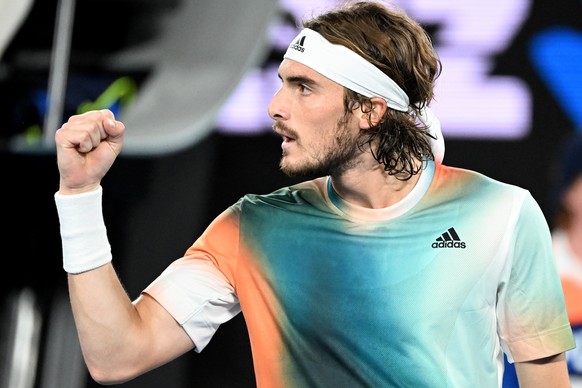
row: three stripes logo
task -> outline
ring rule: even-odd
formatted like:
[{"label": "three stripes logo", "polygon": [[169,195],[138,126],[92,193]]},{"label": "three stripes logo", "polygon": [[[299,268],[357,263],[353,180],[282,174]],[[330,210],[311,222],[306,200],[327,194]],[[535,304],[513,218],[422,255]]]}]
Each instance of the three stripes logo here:
[{"label": "three stripes logo", "polygon": [[305,35],[296,40],[290,47],[291,48],[300,52],[304,52],[305,50],[305,48],[303,46],[305,39]]},{"label": "three stripes logo", "polygon": [[466,249],[466,243],[462,241],[453,227],[451,227],[439,237],[431,244],[432,248],[457,248]]}]

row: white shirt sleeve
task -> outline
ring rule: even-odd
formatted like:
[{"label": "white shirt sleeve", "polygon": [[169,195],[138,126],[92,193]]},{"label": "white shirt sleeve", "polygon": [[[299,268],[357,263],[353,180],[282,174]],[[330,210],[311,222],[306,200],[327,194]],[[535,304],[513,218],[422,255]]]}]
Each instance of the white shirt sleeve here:
[{"label": "white shirt sleeve", "polygon": [[176,320],[185,330],[195,344],[195,351],[200,352],[208,343],[220,325],[237,315],[241,310],[237,295],[225,276],[217,269],[210,259],[201,256],[187,256],[175,261],[150,284],[143,292],[148,294],[158,301]]}]

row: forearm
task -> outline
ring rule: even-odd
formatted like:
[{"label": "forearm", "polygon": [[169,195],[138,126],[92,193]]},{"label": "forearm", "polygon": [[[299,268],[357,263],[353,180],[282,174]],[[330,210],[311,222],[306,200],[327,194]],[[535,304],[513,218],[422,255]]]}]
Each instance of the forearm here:
[{"label": "forearm", "polygon": [[128,380],[140,374],[144,371],[139,369],[140,358],[144,359],[139,339],[145,337],[140,335],[140,317],[122,286],[112,265],[106,264],[96,269],[78,274],[68,274],[68,280],[71,306],[86,364],[93,378],[101,382],[118,382]]},{"label": "forearm", "polygon": [[[125,379],[138,372],[133,370],[140,355],[140,317],[124,289],[111,263],[112,257],[101,207],[101,187],[96,190],[76,195],[64,195],[59,191],[55,196],[61,227],[61,234],[63,249],[63,268],[68,274],[70,299],[82,349],[88,367],[93,377],[98,380],[104,379],[111,380]],[[123,376],[117,371],[123,371]]]},{"label": "forearm", "polygon": [[560,354],[542,359],[525,362],[515,363],[519,384],[521,388],[536,388],[541,387],[564,388],[570,388],[571,386],[567,368],[566,358],[564,352]]},{"label": "forearm", "polygon": [[[60,222],[63,253],[63,268],[68,274],[70,299],[82,349],[88,367],[94,379],[104,384],[128,380],[188,349],[192,345],[188,337],[167,312],[152,299],[139,303],[130,301],[112,265],[112,255],[102,210],[102,192],[100,182],[112,165],[122,149],[125,127],[109,110],[103,109],[72,116],[54,133],[60,179],[58,192],[54,195]],[[170,330],[176,340],[167,344],[160,339],[159,332]]]}]

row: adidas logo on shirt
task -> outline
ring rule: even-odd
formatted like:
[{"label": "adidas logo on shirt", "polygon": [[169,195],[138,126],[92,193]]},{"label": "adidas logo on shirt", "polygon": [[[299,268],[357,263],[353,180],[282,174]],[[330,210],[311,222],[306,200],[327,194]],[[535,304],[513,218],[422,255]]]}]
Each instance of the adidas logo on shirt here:
[{"label": "adidas logo on shirt", "polygon": [[305,36],[301,36],[303,37],[298,38],[296,42],[289,47],[300,52],[304,52],[305,50],[305,48],[303,46],[305,40]]},{"label": "adidas logo on shirt", "polygon": [[451,227],[439,237],[431,244],[432,248],[457,248],[466,249],[466,243],[462,241],[453,227]]}]

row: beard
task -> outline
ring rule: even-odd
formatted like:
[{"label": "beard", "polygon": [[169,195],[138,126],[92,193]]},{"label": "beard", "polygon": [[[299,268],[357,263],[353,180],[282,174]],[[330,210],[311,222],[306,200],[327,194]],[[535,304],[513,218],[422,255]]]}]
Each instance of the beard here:
[{"label": "beard", "polygon": [[294,165],[285,164],[285,151],[282,155],[279,166],[282,172],[291,177],[307,177],[332,176],[340,175],[357,164],[358,157],[362,154],[360,136],[354,136],[349,130],[348,125],[345,119],[340,119],[337,124],[336,129],[336,135],[331,143],[321,147],[317,152],[313,159]]}]

